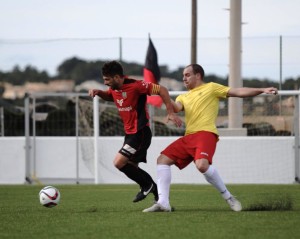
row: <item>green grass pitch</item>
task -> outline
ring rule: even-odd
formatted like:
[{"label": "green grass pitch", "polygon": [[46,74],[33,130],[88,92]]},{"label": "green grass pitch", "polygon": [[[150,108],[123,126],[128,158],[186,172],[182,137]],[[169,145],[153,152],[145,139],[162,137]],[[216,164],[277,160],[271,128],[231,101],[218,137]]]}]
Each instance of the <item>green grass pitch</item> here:
[{"label": "green grass pitch", "polygon": [[59,205],[53,208],[45,208],[39,204],[38,194],[42,186],[32,185],[0,185],[0,238],[31,238],[49,238],[53,239],[78,238],[83,239],[87,238],[128,239],[140,238],[145,239],[151,238],[159,239],[170,238],[174,239],[211,238],[242,238],[269,239],[280,238],[285,239],[300,238],[300,185],[228,185],[229,189],[241,202],[245,209],[241,212],[233,212],[213,187],[209,185],[171,185],[171,202],[176,211],[169,213],[142,213],[143,209],[152,205],[154,196],[150,195],[144,200],[138,203],[131,203],[138,190],[137,185],[53,185],[61,191],[61,200]]}]

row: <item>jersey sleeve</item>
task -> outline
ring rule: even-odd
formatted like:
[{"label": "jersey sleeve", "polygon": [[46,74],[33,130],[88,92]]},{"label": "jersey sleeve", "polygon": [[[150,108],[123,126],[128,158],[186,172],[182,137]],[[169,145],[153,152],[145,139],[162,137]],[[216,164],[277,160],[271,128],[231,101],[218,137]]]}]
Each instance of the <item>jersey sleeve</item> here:
[{"label": "jersey sleeve", "polygon": [[227,98],[228,90],[229,92],[230,87],[215,83],[213,83],[213,87],[214,89],[213,91],[216,97],[223,98]]},{"label": "jersey sleeve", "polygon": [[108,96],[112,97],[112,89],[110,87],[106,92]]},{"label": "jersey sleeve", "polygon": [[160,85],[151,83],[152,87],[151,91],[151,95],[158,95],[160,91]]},{"label": "jersey sleeve", "polygon": [[158,95],[160,90],[160,85],[149,82],[143,81],[138,81],[138,89],[141,94],[156,95]]},{"label": "jersey sleeve", "polygon": [[180,95],[176,97],[175,102],[177,102],[181,103],[181,104],[183,108],[184,111],[184,104],[183,99],[183,95]]}]

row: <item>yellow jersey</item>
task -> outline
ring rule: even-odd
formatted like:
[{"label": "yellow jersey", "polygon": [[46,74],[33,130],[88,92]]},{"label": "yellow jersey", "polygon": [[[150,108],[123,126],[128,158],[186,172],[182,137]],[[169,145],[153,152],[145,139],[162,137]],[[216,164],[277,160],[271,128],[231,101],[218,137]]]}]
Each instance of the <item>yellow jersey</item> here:
[{"label": "yellow jersey", "polygon": [[207,83],[188,91],[187,93],[180,95],[176,98],[176,102],[180,102],[182,105],[185,112],[185,118],[186,128],[185,135],[195,133],[201,131],[208,131],[213,133],[218,134],[218,132],[215,124],[219,109],[219,98],[227,98],[227,94],[230,88],[226,86],[211,82]]}]

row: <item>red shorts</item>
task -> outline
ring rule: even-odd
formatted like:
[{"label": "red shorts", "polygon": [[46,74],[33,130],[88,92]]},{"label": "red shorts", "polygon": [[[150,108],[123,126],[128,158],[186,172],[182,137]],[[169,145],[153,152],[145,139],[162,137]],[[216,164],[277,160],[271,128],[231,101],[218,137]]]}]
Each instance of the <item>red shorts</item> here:
[{"label": "red shorts", "polygon": [[196,133],[187,135],[180,138],[175,141],[160,153],[175,161],[175,165],[181,170],[194,160],[201,159],[207,159],[211,165],[212,159],[216,148],[216,144],[218,140],[218,136],[211,132],[201,131]]}]

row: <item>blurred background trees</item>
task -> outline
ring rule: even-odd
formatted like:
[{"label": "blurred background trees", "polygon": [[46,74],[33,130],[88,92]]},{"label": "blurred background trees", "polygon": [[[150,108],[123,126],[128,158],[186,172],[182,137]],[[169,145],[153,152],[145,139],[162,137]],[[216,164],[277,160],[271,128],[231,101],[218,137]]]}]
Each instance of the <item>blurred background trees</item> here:
[{"label": "blurred background trees", "polygon": [[[15,85],[22,85],[28,82],[34,82],[47,83],[52,80],[63,79],[73,80],[76,86],[88,80],[101,80],[101,66],[106,62],[102,60],[92,61],[86,61],[73,56],[72,58],[67,59],[57,67],[57,75],[51,76],[45,71],[39,71],[33,66],[26,66],[23,70],[16,66],[9,72],[4,72],[0,71],[0,83],[5,82]],[[278,87],[279,82],[274,82],[268,79],[260,79],[254,78],[252,79],[243,79],[244,86],[249,87],[263,87],[274,86]],[[143,76],[143,65],[131,62],[120,62],[123,64],[126,74],[130,76]],[[171,78],[178,81],[182,81],[182,75],[183,67],[179,67],[177,70],[170,71],[167,65],[161,65],[160,68],[162,77]],[[298,89],[300,82],[300,77],[295,79],[291,78],[284,81],[282,86],[282,90],[291,90]],[[227,85],[229,79],[212,74],[205,77],[205,82],[214,82]],[[2,86],[0,85],[0,93]]]}]

